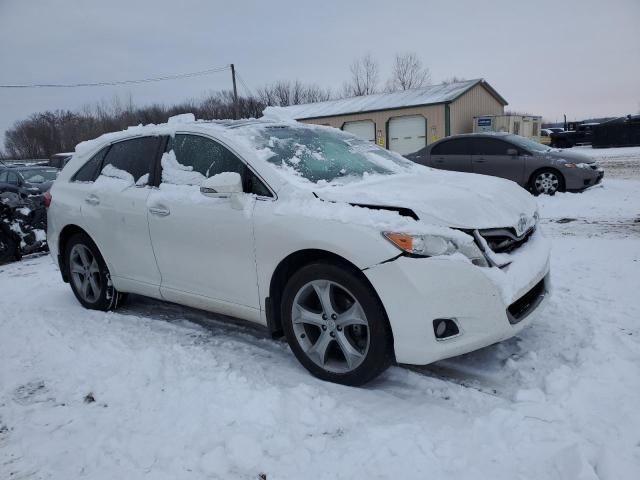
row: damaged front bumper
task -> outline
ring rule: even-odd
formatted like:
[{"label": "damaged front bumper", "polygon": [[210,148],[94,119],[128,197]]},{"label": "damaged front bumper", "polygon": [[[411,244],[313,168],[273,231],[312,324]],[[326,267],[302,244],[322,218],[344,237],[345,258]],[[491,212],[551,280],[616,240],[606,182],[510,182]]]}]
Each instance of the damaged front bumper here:
[{"label": "damaged front bumper", "polygon": [[[549,295],[550,244],[538,228],[520,248],[508,254],[510,263],[502,268],[485,268],[476,266],[458,256],[450,257],[411,258],[403,256],[367,269],[363,272],[372,284],[384,304],[393,332],[396,360],[400,363],[422,365],[475,350],[512,337],[533,321],[539,314]],[[449,319],[457,325],[459,333],[448,338],[437,338],[435,328],[438,319]]]}]

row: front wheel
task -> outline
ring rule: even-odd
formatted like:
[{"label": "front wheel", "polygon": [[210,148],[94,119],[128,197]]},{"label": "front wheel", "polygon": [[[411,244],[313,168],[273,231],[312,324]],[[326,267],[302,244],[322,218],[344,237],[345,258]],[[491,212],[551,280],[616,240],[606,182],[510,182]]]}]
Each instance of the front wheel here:
[{"label": "front wheel", "polygon": [[65,251],[66,267],[72,290],[79,302],[85,307],[91,309],[106,311],[115,309],[120,304],[123,295],[115,289],[112,283],[109,271],[96,245],[86,234],[78,233],[71,238],[67,244]]},{"label": "front wheel", "polygon": [[544,194],[553,195],[559,191],[564,191],[564,179],[560,173],[554,170],[548,170],[541,170],[533,175],[530,181],[530,185],[532,192],[536,195]]},{"label": "front wheel", "polygon": [[362,278],[345,268],[330,264],[319,263],[305,266],[293,275],[286,285],[282,301],[283,328],[291,349],[303,366],[315,376],[327,381],[355,386],[364,384],[384,371],[391,363],[391,334],[383,307],[375,294]]}]

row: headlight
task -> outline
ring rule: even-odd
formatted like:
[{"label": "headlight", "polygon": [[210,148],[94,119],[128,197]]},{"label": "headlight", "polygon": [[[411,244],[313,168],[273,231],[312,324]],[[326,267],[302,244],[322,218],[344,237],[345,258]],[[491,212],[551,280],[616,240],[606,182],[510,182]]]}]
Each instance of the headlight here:
[{"label": "headlight", "polygon": [[590,169],[591,167],[591,165],[586,163],[565,163],[564,166],[568,168],[577,168]]},{"label": "headlight", "polygon": [[436,235],[423,235],[392,232],[383,232],[383,236],[401,250],[410,254],[423,257],[428,257],[446,255],[450,255],[456,253],[460,253],[470,259],[472,263],[478,266],[488,266],[486,259],[481,251],[475,243],[471,240],[469,242],[458,244],[447,238]]}]

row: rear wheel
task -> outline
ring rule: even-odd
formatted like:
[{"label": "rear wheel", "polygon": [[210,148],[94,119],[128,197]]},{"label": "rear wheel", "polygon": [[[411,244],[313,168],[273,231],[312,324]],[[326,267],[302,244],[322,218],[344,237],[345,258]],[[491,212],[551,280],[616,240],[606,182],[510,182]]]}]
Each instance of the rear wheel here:
[{"label": "rear wheel", "polygon": [[530,186],[533,193],[537,195],[542,194],[546,194],[553,195],[559,191],[564,191],[564,179],[560,173],[554,170],[548,169],[537,171],[530,180]]},{"label": "rear wheel", "polygon": [[18,244],[14,236],[6,233],[0,228],[0,264],[8,262],[19,259],[19,253]]},{"label": "rear wheel", "polygon": [[108,269],[96,245],[86,234],[78,233],[71,238],[67,244],[65,251],[66,266],[72,290],[80,303],[87,308],[105,311],[115,309],[121,303],[122,295],[113,286]]},{"label": "rear wheel", "polygon": [[294,274],[286,285],[282,302],[283,326],[289,345],[298,359],[313,375],[324,380],[349,385],[361,385],[374,378],[387,368],[391,360],[391,334],[383,308],[373,291],[360,277],[344,268],[335,265],[319,263],[306,266]]}]

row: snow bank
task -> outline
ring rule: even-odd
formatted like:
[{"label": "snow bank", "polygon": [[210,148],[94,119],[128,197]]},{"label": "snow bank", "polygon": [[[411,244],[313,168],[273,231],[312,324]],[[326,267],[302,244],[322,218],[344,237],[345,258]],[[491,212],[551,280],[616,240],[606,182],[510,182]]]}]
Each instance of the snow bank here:
[{"label": "snow bank", "polygon": [[588,218],[592,221],[631,219],[640,217],[640,183],[636,180],[609,179],[605,178],[603,183],[579,193],[558,193],[553,196],[541,195],[537,199],[543,218],[556,220],[564,218],[569,219]]}]

